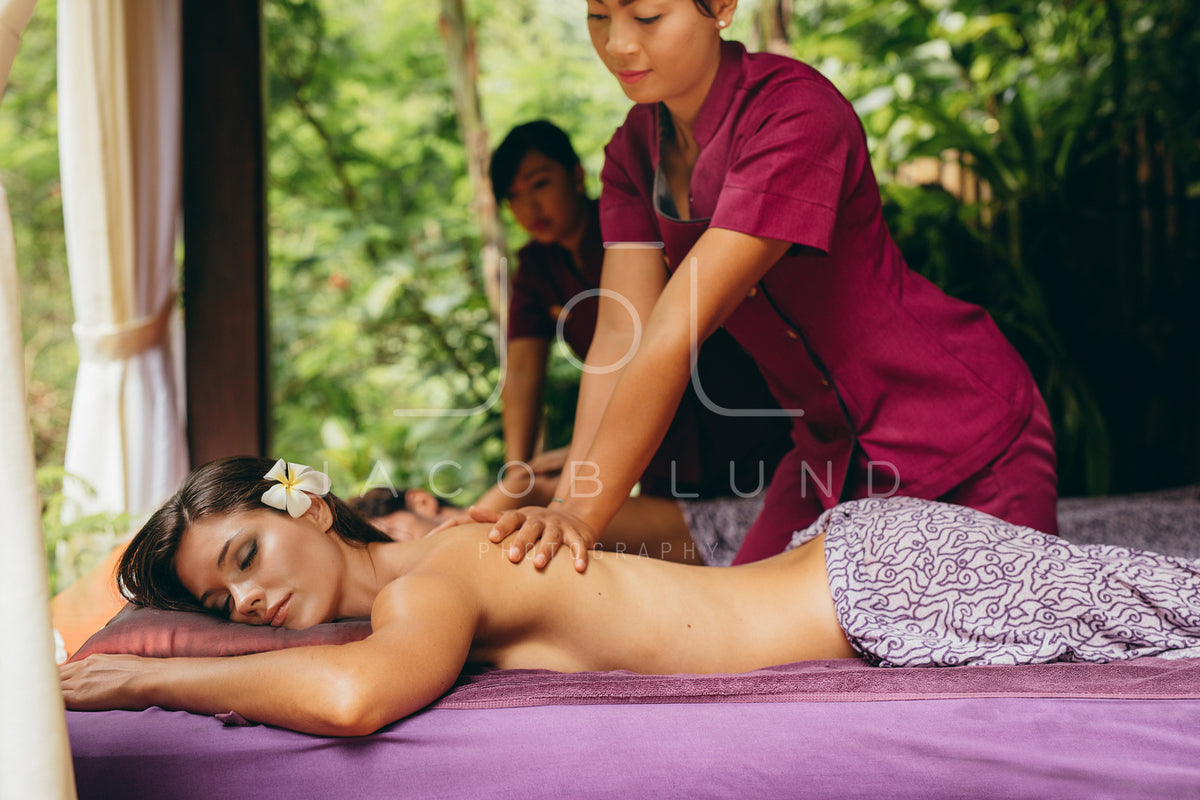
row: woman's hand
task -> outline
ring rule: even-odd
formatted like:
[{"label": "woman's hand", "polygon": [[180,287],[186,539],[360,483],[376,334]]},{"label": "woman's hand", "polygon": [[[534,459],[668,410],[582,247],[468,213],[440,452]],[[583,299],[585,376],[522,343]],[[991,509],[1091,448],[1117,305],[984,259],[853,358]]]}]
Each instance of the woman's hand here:
[{"label": "woman's hand", "polygon": [[539,569],[544,568],[564,544],[570,549],[576,570],[582,574],[586,569],[589,551],[598,539],[598,535],[583,519],[563,509],[531,506],[501,513],[486,512],[492,519],[472,513],[472,518],[478,522],[495,522],[489,534],[490,541],[498,543],[513,535],[507,554],[512,563],[518,563],[532,551],[534,565]]},{"label": "woman's hand", "polygon": [[160,664],[161,659],[147,658],[129,655],[96,654],[77,662],[60,665],[60,685],[67,709],[84,711],[121,709],[130,710],[142,710],[154,704],[147,699],[145,680],[151,670]]}]

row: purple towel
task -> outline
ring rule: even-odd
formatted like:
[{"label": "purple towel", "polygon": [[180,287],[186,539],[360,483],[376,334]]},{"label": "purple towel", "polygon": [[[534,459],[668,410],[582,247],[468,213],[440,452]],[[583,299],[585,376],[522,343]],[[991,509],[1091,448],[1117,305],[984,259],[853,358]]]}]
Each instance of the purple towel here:
[{"label": "purple towel", "polygon": [[741,702],[838,702],[981,697],[1036,697],[1162,699],[1200,699],[1200,658],[1182,659],[1144,658],[1105,664],[1066,663],[1020,666],[985,666],[946,668],[876,668],[854,659],[800,662],[739,674],[691,675],[644,675],[623,671],[579,673],[560,673],[543,670],[494,670],[464,673],[455,688],[431,707],[461,709],[572,705]]}]

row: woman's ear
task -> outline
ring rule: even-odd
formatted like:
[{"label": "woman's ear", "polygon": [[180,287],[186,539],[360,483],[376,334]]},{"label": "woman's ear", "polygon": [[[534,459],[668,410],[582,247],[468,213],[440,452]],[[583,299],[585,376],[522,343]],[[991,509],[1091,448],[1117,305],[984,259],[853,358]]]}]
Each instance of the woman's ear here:
[{"label": "woman's ear", "polygon": [[333,527],[333,515],[328,503],[323,497],[312,495],[310,494],[311,503],[305,515],[310,516],[318,527],[323,532],[327,532]]},{"label": "woman's ear", "polygon": [[581,163],[577,163],[574,168],[573,175],[576,190],[577,194],[583,195],[586,193],[585,174]]},{"label": "woman's ear", "polygon": [[405,491],[405,505],[407,510],[416,514],[426,517],[431,518],[436,516],[440,507],[439,501],[428,491],[413,488]]},{"label": "woman's ear", "polygon": [[715,0],[711,6],[712,11],[720,28],[727,28],[731,23],[738,4],[737,0]]}]

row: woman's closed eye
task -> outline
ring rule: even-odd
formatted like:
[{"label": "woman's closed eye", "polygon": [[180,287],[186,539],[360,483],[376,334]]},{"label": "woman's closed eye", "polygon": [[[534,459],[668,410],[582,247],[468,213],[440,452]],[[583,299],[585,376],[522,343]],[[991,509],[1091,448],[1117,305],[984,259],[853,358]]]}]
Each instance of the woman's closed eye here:
[{"label": "woman's closed eye", "polygon": [[657,21],[661,18],[661,14],[650,17],[635,17],[635,20],[641,24],[646,25],[652,24]]},{"label": "woman's closed eye", "polygon": [[244,571],[250,567],[254,561],[258,551],[257,541],[253,540],[245,551],[239,564],[239,569]]}]

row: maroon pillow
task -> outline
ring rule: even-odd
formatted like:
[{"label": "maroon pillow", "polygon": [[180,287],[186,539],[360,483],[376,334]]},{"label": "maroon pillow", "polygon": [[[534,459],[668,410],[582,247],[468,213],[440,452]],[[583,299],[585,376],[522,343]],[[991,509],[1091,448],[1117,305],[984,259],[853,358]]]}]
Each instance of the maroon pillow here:
[{"label": "maroon pillow", "polygon": [[235,623],[201,612],[167,611],[128,604],[100,630],[88,639],[69,660],[76,661],[96,653],[130,654],[153,657],[200,656],[229,656],[302,646],[346,643],[366,638],[371,632],[370,620],[362,618],[322,624],[299,630]]}]

